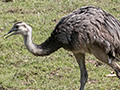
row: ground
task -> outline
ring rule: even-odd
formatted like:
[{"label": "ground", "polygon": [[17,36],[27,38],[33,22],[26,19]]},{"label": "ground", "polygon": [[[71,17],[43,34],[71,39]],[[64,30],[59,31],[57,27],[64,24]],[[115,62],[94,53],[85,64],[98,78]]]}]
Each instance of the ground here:
[{"label": "ground", "polygon": [[[28,52],[25,46],[24,47],[23,38],[20,36],[13,36],[7,39],[3,39],[3,35],[9,31],[14,23],[18,21],[23,21],[30,25],[33,29],[33,39],[34,43],[39,44],[46,40],[50,35],[50,34],[61,17],[68,14],[74,10],[79,8],[83,6],[91,5],[99,7],[110,13],[114,16],[120,20],[120,1],[118,0],[15,0],[15,2],[4,2],[0,1],[0,35],[0,90],[4,89],[13,90],[17,89],[18,90],[34,89],[35,90],[78,90],[78,89],[80,85],[79,83],[80,79],[80,74],[78,65],[72,53],[61,49],[54,53],[49,56],[43,57],[37,57]],[[87,54],[86,57],[86,64],[89,76],[88,81],[85,87],[85,90],[119,90],[120,86],[120,80],[116,77],[106,77],[106,75],[111,73],[112,69],[105,64],[102,63],[97,60],[94,56]]]}]

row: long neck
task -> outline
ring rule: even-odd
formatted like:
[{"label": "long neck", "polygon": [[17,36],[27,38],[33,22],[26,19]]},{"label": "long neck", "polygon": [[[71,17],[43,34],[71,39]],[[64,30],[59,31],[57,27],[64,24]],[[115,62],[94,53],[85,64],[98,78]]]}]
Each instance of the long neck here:
[{"label": "long neck", "polygon": [[38,56],[43,56],[48,55],[57,50],[61,47],[60,43],[59,45],[57,41],[56,43],[56,40],[51,40],[49,39],[47,40],[43,43],[39,45],[34,44],[32,40],[32,33],[27,34],[29,35],[23,36],[24,38],[24,43],[26,47],[28,50],[29,51],[35,55]]},{"label": "long neck", "polygon": [[25,36],[23,36],[24,38],[24,43],[26,47],[28,50],[29,51],[32,53],[35,53],[36,48],[37,49],[35,44],[33,43],[32,38],[32,34],[31,33]]}]

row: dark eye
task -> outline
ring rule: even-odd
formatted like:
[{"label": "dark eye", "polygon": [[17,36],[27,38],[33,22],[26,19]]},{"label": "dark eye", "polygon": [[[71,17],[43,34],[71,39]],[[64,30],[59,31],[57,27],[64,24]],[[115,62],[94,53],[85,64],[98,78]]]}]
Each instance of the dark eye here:
[{"label": "dark eye", "polygon": [[18,29],[19,26],[16,26],[14,27]]}]

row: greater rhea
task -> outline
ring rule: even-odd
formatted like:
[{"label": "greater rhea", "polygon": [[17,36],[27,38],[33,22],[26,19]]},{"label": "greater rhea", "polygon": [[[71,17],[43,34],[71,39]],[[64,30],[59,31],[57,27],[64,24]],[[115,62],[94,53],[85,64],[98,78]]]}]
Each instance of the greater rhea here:
[{"label": "greater rhea", "polygon": [[79,66],[81,73],[81,77],[80,84],[81,82],[80,90],[84,90],[84,87],[87,81],[88,77],[88,75],[85,64],[85,53],[93,54],[96,58],[110,66],[116,73],[117,76],[120,80],[120,66],[115,62],[120,59],[120,21],[110,14],[101,9],[97,7],[91,6],[86,6],[81,8],[80,8],[65,16],[61,18],[62,19],[58,22],[51,35],[46,41],[39,45],[34,44],[32,40],[32,28],[24,22],[19,22],[15,23],[10,31],[6,34],[5,33],[6,38],[10,36],[19,34],[23,36],[25,45],[30,52],[37,56],[43,56],[51,54],[51,53],[56,51],[60,48],[64,48],[66,50],[71,51],[74,55],[79,65]]}]

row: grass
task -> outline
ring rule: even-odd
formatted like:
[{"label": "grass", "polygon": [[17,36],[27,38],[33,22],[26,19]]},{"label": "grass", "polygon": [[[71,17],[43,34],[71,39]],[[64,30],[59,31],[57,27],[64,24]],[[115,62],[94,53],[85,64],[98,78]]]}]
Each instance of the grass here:
[{"label": "grass", "polygon": [[[68,52],[62,49],[61,49],[54,53],[49,56],[43,57],[37,57],[28,52],[25,46],[24,47],[23,38],[20,36],[13,36],[5,40],[2,36],[9,31],[14,23],[17,21],[23,21],[32,26],[33,30],[33,39],[36,44],[39,44],[47,39],[54,28],[56,24],[60,19],[62,16],[66,15],[74,10],[83,6],[92,5],[99,7],[110,13],[114,16],[120,20],[120,1],[118,0],[27,0],[16,0],[16,2],[9,2],[7,3],[0,1],[0,35],[0,90],[4,89],[13,90],[27,90],[25,89],[34,90],[78,90],[80,85],[79,83],[80,77],[78,64],[77,63],[71,52]],[[105,75],[110,73],[113,70],[105,64],[102,64],[98,66],[96,65],[98,62],[95,57],[87,54],[86,57],[86,64],[89,76],[88,82],[87,83],[85,87],[85,90],[119,90],[120,88],[120,81],[118,78],[114,77],[106,77]]]}]

